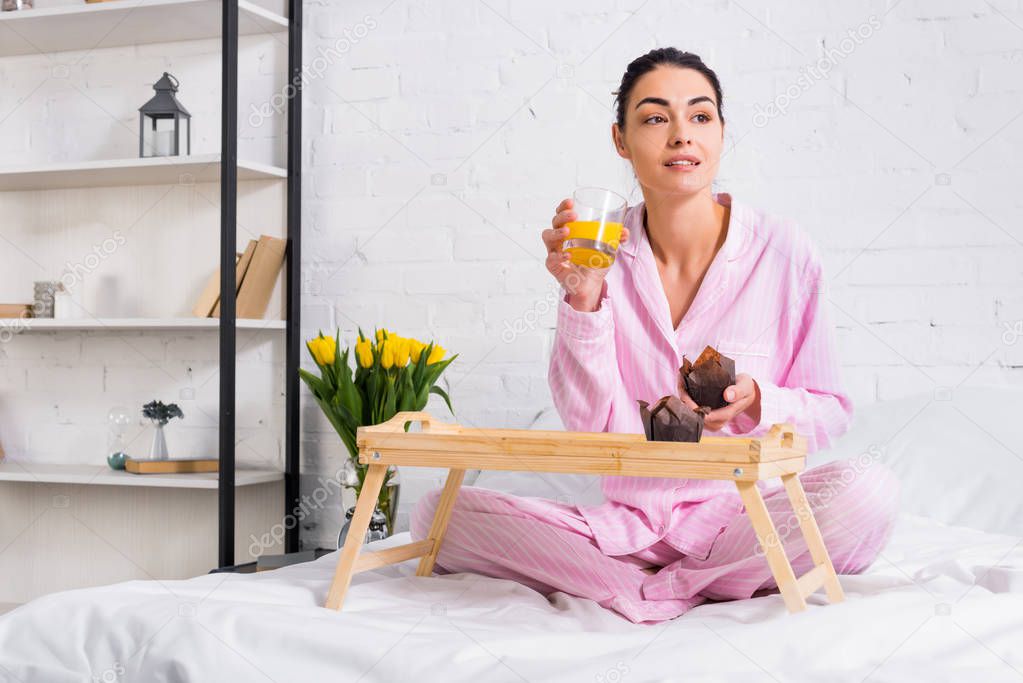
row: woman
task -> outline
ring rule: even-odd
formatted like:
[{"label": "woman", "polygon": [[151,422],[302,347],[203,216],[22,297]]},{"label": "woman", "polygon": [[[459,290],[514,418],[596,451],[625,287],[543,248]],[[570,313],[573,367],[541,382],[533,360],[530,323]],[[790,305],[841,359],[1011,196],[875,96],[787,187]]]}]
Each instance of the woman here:
[{"label": "woman", "polygon": [[[760,436],[775,423],[792,422],[814,453],[847,430],[853,406],[840,385],[833,340],[820,292],[821,266],[816,250],[799,228],[735,201],[728,193],[711,193],[723,146],[722,92],[717,77],[696,55],[665,47],[631,62],[617,92],[617,119],[610,131],[618,154],[631,162],[645,201],[627,210],[622,242],[614,266],[599,271],[572,264],[562,248],[573,213],[571,199],[562,200],[544,237],[548,269],[563,289],[548,376],[554,402],[568,431],[643,433],[637,402],[677,392],[692,409],[698,407],[677,383],[683,354],[693,361],[708,343],[736,361],[736,382],[725,390],[727,405],[706,415],[705,434]],[[733,483],[726,481],[605,476],[603,505],[579,506],[470,487],[460,490],[437,562],[441,572],[466,571],[515,580],[546,594],[557,590],[592,599],[637,623],[668,620],[709,599],[737,599],[777,587]],[[890,537],[898,506],[899,482],[886,466],[860,458],[810,467],[799,475],[835,568],[839,574],[860,573],[873,562]],[[814,566],[783,486],[758,484],[797,577]],[[427,535],[440,490],[428,494],[412,513],[412,537],[418,541]]]}]

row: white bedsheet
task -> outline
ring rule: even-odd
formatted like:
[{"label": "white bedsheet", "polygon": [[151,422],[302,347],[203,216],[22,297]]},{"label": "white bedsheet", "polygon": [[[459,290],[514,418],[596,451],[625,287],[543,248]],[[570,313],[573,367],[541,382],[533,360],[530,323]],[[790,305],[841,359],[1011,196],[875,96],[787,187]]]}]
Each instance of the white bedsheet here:
[{"label": "white bedsheet", "polygon": [[[1023,677],[1023,539],[944,524],[904,513],[884,554],[865,574],[840,577],[847,601],[829,606],[819,592],[806,612],[789,616],[777,594],[739,601],[704,604],[666,625],[634,625],[589,601],[558,593],[549,599],[513,582],[463,574],[415,578],[415,560],[356,576],[342,613],[321,609],[336,560],[334,553],[312,563],[254,575],[208,575],[181,581],[136,581],[45,596],[0,618],[0,681],[222,681],[583,681],[588,682],[806,680],[837,681],[952,680],[1018,681]],[[378,548],[408,541],[405,533],[373,545]]]}]

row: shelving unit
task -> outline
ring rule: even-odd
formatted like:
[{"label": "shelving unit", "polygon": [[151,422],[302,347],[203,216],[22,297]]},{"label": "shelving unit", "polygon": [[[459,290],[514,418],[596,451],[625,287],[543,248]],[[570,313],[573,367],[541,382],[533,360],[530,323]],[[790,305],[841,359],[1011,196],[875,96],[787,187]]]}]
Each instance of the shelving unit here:
[{"label": "shelving unit", "polygon": [[[299,508],[299,432],[298,371],[300,351],[301,169],[302,39],[302,0],[287,0],[287,18],[245,0],[114,0],[109,2],[0,13],[0,58],[221,37],[221,149],[219,154],[42,164],[0,168],[0,191],[14,191],[213,182],[220,183],[220,292],[235,292],[236,270],[238,181],[256,180],[286,182],[285,320],[237,320],[235,296],[222,296],[220,318],[141,318],[64,320],[38,319],[1,321],[6,328],[17,327],[22,331],[169,330],[217,330],[219,334],[219,475],[192,475],[145,481],[194,482],[194,488],[216,488],[218,501],[218,561],[220,568],[235,565],[235,487],[284,480],[284,513]],[[249,470],[235,471],[236,330],[283,330],[285,347],[285,472],[254,474]],[[238,44],[240,35],[282,34],[287,33],[289,98],[287,109],[287,168],[238,159]],[[67,465],[49,475],[68,483],[80,475],[115,485],[126,485],[131,474],[94,472],[76,475]],[[286,553],[299,550],[299,525],[289,525],[283,545]],[[0,464],[0,481],[14,480],[16,466]],[[164,483],[159,486],[174,487],[180,484]]]},{"label": "shelving unit", "polygon": [[[0,14],[0,57],[103,48],[214,38],[221,36],[221,0],[123,0],[118,2],[73,5]],[[238,35],[247,35],[288,32],[288,19],[244,0],[239,0]]]},{"label": "shelving unit", "polygon": [[[65,163],[39,164],[17,167],[0,167],[0,191],[16,191],[135,185],[217,182],[221,179],[222,167],[220,154],[208,154],[177,157],[159,157]],[[246,161],[238,161],[238,180],[278,180],[287,178],[287,169]]]},{"label": "shelving unit", "polygon": [[[31,319],[3,321],[8,327],[13,328],[21,324],[24,332],[61,330],[96,331],[150,330],[155,331],[186,330],[219,330],[219,320],[215,318],[118,318],[84,319]],[[286,330],[287,321],[277,320],[236,319],[237,329],[260,330]]]},{"label": "shelving unit", "polygon": [[[0,482],[48,483],[85,485],[201,489],[218,489],[218,478],[216,473],[170,474],[134,474],[123,471],[115,471],[106,466],[20,462],[7,460],[0,463]],[[283,478],[283,472],[268,469],[254,468],[239,468],[236,474],[235,487],[277,482]]]}]

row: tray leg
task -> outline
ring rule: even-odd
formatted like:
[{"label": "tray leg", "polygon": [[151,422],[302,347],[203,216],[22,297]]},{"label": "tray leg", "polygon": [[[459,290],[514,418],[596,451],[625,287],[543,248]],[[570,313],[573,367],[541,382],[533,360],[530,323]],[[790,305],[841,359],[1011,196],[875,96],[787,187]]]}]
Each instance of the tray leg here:
[{"label": "tray leg", "polygon": [[823,575],[821,579],[830,603],[836,603],[844,601],[844,593],[829,556],[820,531],[808,502],[800,481],[795,473],[780,476],[799,521],[800,526],[815,566],[814,571],[818,571]]},{"label": "tray leg", "polygon": [[416,572],[416,576],[430,576],[437,556],[439,552],[451,513],[453,509],[457,495],[464,478],[465,470],[451,468],[449,472],[445,485],[435,511],[428,538],[433,544],[431,551],[421,558]]},{"label": "tray leg", "polygon": [[365,541],[365,536],[381,489],[388,469],[387,465],[369,465],[362,489],[356,505],[344,546],[340,554],[334,577],[327,597],[326,608],[340,610],[346,593],[350,585],[356,560]]},{"label": "tray leg", "polygon": [[790,613],[806,610],[806,603],[791,565],[777,536],[775,527],[755,481],[734,481],[737,487],[751,521],[752,526],[763,549],[769,566],[783,598],[784,602]]}]

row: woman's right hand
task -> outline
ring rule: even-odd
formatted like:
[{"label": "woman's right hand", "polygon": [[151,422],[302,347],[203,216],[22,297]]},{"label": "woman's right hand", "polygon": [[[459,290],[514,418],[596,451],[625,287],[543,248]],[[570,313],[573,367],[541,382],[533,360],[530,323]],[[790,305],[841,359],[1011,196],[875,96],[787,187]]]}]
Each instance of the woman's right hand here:
[{"label": "woman's right hand", "polygon": [[[547,250],[546,266],[548,270],[568,293],[570,305],[578,311],[594,311],[598,308],[604,280],[611,267],[596,269],[571,263],[570,254],[563,250],[563,244],[568,234],[567,223],[576,220],[577,216],[573,210],[573,199],[565,198],[558,206],[552,221],[552,228],[543,230],[542,238]],[[625,242],[629,235],[628,228],[623,227],[620,244]]]}]

